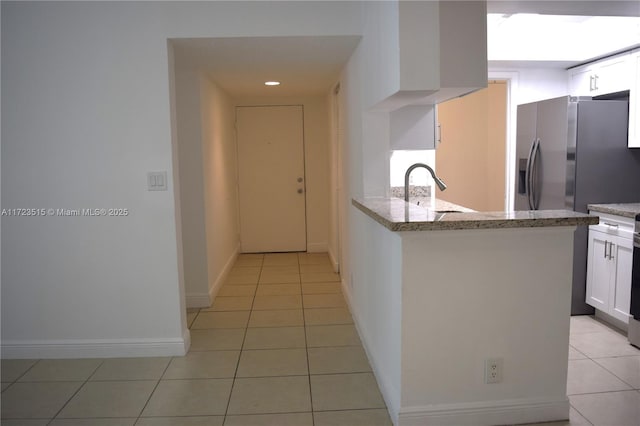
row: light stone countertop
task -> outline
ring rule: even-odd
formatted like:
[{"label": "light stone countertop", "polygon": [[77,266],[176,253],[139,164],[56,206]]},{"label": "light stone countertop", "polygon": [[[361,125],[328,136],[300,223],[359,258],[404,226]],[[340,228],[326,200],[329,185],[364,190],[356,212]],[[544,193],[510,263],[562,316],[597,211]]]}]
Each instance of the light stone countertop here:
[{"label": "light stone countertop", "polygon": [[[407,203],[403,200],[398,198],[373,198],[353,199],[352,204],[357,208],[391,231],[424,231],[478,229],[516,228],[535,227],[574,226],[588,226],[599,222],[598,217],[566,210],[548,210],[507,212],[503,211],[489,212],[478,212],[441,200],[426,198],[420,198],[420,206],[413,203]],[[451,210],[457,210],[461,212],[447,212]]]},{"label": "light stone countertop", "polygon": [[638,213],[640,215],[640,202],[636,203],[629,203],[607,204],[588,204],[587,208],[592,211],[597,212],[621,216],[634,219]]}]

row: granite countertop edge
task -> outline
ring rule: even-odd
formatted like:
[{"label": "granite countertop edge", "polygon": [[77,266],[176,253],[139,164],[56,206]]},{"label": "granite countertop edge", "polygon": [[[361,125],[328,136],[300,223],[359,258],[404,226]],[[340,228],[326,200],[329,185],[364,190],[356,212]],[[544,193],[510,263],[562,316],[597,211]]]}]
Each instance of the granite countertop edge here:
[{"label": "granite countertop edge", "polygon": [[587,206],[588,210],[602,213],[615,215],[630,218],[635,219],[636,215],[640,214],[640,202],[635,203],[627,203],[605,204],[590,204]]},{"label": "granite countertop edge", "polygon": [[[364,213],[386,228],[394,232],[413,231],[431,231],[483,229],[528,228],[570,226],[586,226],[599,223],[599,217],[567,210],[552,210],[509,212],[479,212],[441,200],[428,200],[430,209],[396,198],[365,198],[363,199],[352,199],[352,204]],[[438,212],[442,210],[461,210],[459,212]]]}]

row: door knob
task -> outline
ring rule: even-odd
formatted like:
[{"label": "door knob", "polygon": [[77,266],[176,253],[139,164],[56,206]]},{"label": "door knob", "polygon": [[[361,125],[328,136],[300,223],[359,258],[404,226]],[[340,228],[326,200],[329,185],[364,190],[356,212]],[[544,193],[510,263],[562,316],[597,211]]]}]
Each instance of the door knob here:
[{"label": "door knob", "polygon": [[297,182],[300,183],[304,180],[302,179],[304,178],[300,177],[298,179],[297,177]]},{"label": "door knob", "polygon": [[296,191],[300,194],[304,193],[303,192],[303,189],[300,188]]}]

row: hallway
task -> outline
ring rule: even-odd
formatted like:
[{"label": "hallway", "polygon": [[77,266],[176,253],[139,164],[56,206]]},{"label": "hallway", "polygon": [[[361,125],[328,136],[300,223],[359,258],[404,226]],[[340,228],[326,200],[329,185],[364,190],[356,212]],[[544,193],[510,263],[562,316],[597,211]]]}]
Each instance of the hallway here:
[{"label": "hallway", "polygon": [[[241,254],[210,309],[190,309],[187,315],[193,341],[186,357],[110,359],[46,360],[3,360],[2,425],[161,426],[221,425],[228,426],[274,425],[283,426],[392,425],[340,288],[339,275],[334,273],[327,254],[283,253],[283,254]],[[25,418],[40,419],[24,423]]]}]

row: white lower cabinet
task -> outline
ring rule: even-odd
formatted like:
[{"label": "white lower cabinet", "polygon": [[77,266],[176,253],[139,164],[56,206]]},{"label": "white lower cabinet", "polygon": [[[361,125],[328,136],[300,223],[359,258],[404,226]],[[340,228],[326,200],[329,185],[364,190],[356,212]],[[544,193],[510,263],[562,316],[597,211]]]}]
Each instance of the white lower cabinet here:
[{"label": "white lower cabinet", "polygon": [[633,239],[627,237],[624,232],[620,232],[620,228],[602,224],[589,227],[589,233],[587,271],[586,303],[604,312],[625,323],[629,321],[633,248]]}]

